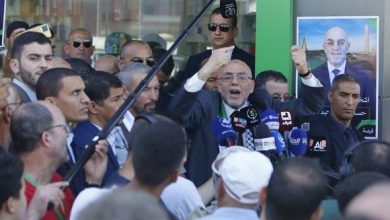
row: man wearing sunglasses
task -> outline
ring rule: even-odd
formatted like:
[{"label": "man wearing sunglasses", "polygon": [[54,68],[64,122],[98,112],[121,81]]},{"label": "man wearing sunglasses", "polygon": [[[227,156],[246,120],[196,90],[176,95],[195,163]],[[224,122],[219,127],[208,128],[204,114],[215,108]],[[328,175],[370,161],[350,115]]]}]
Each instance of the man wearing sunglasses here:
[{"label": "man wearing sunglasses", "polygon": [[119,60],[117,62],[118,66],[121,71],[123,69],[125,65],[133,63],[143,63],[151,67],[155,64],[155,60],[153,56],[152,50],[148,44],[142,41],[138,40],[131,40],[122,45],[121,47]]},{"label": "man wearing sunglasses", "polygon": [[234,38],[238,33],[237,21],[237,17],[235,16],[231,18],[224,18],[222,17],[220,8],[215,8],[212,12],[211,16],[209,20],[208,29],[209,37],[212,48],[212,50],[207,50],[203,52],[189,57],[185,70],[182,74],[178,74],[173,77],[171,81],[175,85],[179,86],[187,79],[194,75],[201,67],[201,62],[210,57],[213,50],[234,45],[234,49],[230,53],[230,60],[236,59],[244,61],[250,68],[252,73],[254,73],[255,60],[254,56],[239,48],[235,44]]},{"label": "man wearing sunglasses", "polygon": [[64,46],[65,53],[67,54],[68,58],[78,58],[86,61],[87,63],[92,64],[92,60],[91,57],[94,52],[95,48],[93,45],[92,36],[91,32],[84,28],[77,28],[72,30],[68,37],[68,39],[65,45]]}]

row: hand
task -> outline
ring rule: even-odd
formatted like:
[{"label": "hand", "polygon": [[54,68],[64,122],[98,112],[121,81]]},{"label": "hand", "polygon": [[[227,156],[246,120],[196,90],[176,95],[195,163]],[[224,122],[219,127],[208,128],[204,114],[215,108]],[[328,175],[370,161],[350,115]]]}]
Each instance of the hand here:
[{"label": "hand", "polygon": [[47,209],[49,202],[53,203],[54,207],[58,207],[64,199],[64,194],[62,190],[62,189],[66,187],[70,184],[67,182],[62,181],[41,186],[38,187],[27,209],[26,214],[27,219],[40,219],[44,216],[47,211]]},{"label": "hand", "polygon": [[9,42],[7,46],[7,47],[10,51],[13,46],[13,44],[16,38],[27,29],[23,28],[17,28],[19,29],[15,29],[11,34],[9,40]]},{"label": "hand", "polygon": [[293,62],[299,74],[302,75],[308,72],[309,69],[307,64],[306,55],[305,51],[297,46],[298,45],[293,45],[291,48],[291,53]]},{"label": "hand", "polygon": [[209,59],[203,67],[199,70],[198,75],[199,79],[206,81],[212,74],[220,68],[226,65],[230,60],[230,56],[231,52],[234,48],[234,46],[229,46],[231,47],[227,47],[214,50],[211,55]]},{"label": "hand", "polygon": [[87,162],[84,167],[85,179],[87,183],[101,185],[102,182],[107,168],[108,158],[107,153],[109,145],[107,141],[105,140],[99,140],[97,144],[95,146],[95,152],[92,156]]},{"label": "hand", "polygon": [[0,80],[0,109],[2,109],[6,107],[7,103],[7,98],[9,94],[10,83],[10,79],[8,78],[3,78],[1,79]]}]

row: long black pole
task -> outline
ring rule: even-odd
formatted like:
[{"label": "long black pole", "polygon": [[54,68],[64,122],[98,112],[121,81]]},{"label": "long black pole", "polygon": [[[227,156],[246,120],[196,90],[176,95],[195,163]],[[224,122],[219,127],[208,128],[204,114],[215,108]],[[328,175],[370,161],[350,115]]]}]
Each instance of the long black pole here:
[{"label": "long black pole", "polygon": [[216,0],[210,0],[207,4],[197,15],[194,19],[189,25],[181,34],[160,60],[153,66],[147,75],[140,83],[135,89],[132,94],[130,94],[122,105],[112,117],[106,125],[92,140],[88,145],[86,149],[64,177],[64,180],[69,182],[73,179],[75,175],[85,164],[90,158],[95,151],[95,145],[99,140],[106,139],[112,130],[118,123],[123,116],[134,103],[137,97],[139,97],[144,89],[157,73],[166,62],[171,54],[176,50],[180,43],[187,37],[191,30],[202,16],[204,15],[206,11],[212,4]]}]

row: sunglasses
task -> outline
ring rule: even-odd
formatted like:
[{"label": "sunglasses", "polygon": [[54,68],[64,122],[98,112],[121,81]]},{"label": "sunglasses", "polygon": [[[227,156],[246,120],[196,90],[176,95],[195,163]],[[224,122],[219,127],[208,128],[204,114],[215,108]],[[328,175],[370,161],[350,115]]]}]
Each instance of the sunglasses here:
[{"label": "sunglasses", "polygon": [[155,60],[152,58],[146,58],[145,60],[139,57],[135,57],[131,59],[132,62],[137,63],[145,63],[149,66],[151,67],[155,65]]},{"label": "sunglasses", "polygon": [[76,39],[76,40],[72,42],[72,46],[75,48],[77,48],[81,46],[82,43],[86,49],[87,48],[88,48],[92,46],[92,41],[90,40],[86,40]]},{"label": "sunglasses", "polygon": [[217,24],[212,23],[208,24],[208,30],[210,31],[214,31],[212,32],[216,31],[217,27],[219,27],[220,31],[224,32],[228,32],[230,28],[230,25],[228,24]]}]

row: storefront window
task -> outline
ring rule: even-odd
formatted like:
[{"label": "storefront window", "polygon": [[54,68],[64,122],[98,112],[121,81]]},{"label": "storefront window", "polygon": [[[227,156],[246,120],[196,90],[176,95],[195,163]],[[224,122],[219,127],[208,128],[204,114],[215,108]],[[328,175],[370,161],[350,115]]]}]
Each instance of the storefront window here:
[{"label": "storefront window", "polygon": [[[149,39],[154,39],[158,36],[164,39],[166,43],[166,47],[169,47],[192,20],[197,13],[202,9],[207,2],[206,0],[95,0],[7,0],[6,25],[10,22],[17,20],[21,20],[25,21],[30,25],[37,23],[47,23],[54,29],[57,39],[57,46],[55,50],[55,55],[60,56],[64,54],[61,50],[61,46],[66,40],[67,36],[72,28],[81,27],[87,28],[94,36],[94,44],[96,48],[94,59],[103,54],[117,51],[119,48],[111,47],[105,49],[105,42],[113,33],[130,35],[132,39],[142,39],[146,37]],[[209,45],[207,37],[208,32],[207,29],[208,18],[212,9],[219,6],[219,1],[216,1],[212,7],[196,26],[188,37],[180,46],[174,55],[176,66],[176,70],[183,69],[187,58],[191,55],[199,52],[205,49]],[[239,46],[254,54],[255,20],[256,0],[238,0],[239,23],[240,33],[236,42]]]}]

